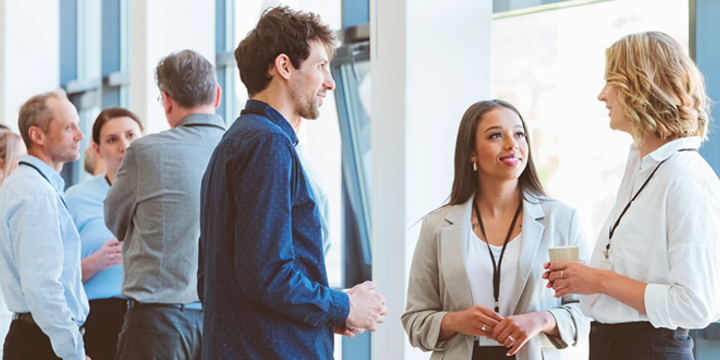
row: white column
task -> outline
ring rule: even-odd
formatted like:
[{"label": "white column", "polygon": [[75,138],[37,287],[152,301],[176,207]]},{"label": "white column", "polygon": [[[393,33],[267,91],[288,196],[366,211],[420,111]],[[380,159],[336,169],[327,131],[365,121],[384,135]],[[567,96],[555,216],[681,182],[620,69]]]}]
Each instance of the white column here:
[{"label": "white column", "polygon": [[[55,0],[32,0],[28,1],[0,0],[0,122],[17,131],[17,120],[19,107],[32,96],[59,88],[60,75],[59,44],[59,2]],[[0,331],[6,331],[7,327],[0,325]]]},{"label": "white column", "polygon": [[146,132],[151,133],[167,129],[169,127],[165,119],[162,107],[156,100],[160,93],[156,84],[154,72],[159,60],[173,52],[188,49],[198,52],[214,64],[215,60],[215,0],[130,0],[130,42],[131,46],[130,65],[131,78],[130,83],[130,107],[144,122]]},{"label": "white column", "polygon": [[430,355],[411,348],[399,318],[404,311],[409,269],[420,226],[414,224],[430,211],[442,205],[451,192],[455,141],[461,116],[471,104],[490,97],[490,60],[492,0],[398,1],[371,0],[371,46],[373,86],[372,146],[373,156],[372,210],[373,238],[373,279],[380,281],[378,291],[386,296],[390,311],[389,317],[372,338],[373,359],[427,359]]}]

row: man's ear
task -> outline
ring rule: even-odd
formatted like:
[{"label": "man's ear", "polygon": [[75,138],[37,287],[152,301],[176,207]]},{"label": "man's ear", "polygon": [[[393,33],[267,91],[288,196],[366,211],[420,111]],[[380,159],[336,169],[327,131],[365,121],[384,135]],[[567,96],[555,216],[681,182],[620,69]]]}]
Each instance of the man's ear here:
[{"label": "man's ear", "polygon": [[161,94],[163,102],[163,107],[166,115],[170,113],[173,109],[173,105],[171,99],[169,95],[163,91]]},{"label": "man's ear", "polygon": [[218,83],[216,91],[216,100],[214,106],[217,109],[219,106],[221,102],[222,90],[220,85]]},{"label": "man's ear", "polygon": [[31,141],[33,145],[36,145],[43,146],[44,144],[45,133],[38,127],[36,126],[31,126],[28,130],[28,134]]},{"label": "man's ear", "polygon": [[276,75],[286,80],[290,78],[292,70],[294,70],[294,67],[288,56],[285,54],[280,54],[275,59],[273,67],[271,68],[270,75]]}]

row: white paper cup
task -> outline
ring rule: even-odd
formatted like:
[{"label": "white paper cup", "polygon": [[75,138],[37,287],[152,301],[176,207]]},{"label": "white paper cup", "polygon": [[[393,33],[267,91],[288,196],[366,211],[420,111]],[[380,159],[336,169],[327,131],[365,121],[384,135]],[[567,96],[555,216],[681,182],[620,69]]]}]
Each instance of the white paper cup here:
[{"label": "white paper cup", "polygon": [[575,246],[560,246],[548,248],[549,258],[550,262],[560,261],[575,262],[579,261],[579,247]]}]

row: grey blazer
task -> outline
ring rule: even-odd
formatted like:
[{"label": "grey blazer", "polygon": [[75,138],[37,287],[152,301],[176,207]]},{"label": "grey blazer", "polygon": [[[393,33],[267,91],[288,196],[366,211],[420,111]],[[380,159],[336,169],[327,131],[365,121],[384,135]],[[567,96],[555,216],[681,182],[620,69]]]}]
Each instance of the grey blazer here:
[{"label": "grey blazer", "polygon": [[[459,333],[443,341],[438,341],[442,319],[448,312],[463,311],[474,306],[464,260],[470,228],[473,195],[465,204],[445,207],[426,216],[423,220],[410,271],[406,311],[401,319],[411,345],[425,351],[434,351],[430,360],[471,360],[475,337]],[[580,257],[587,262],[591,248],[581,230],[575,210],[556,200],[523,201],[524,213],[522,220],[521,251],[515,285],[514,314],[545,310],[551,311],[557,321],[560,338],[541,333],[531,338],[516,355],[518,360],[563,359],[587,359],[587,340],[589,333],[589,320],[581,312],[577,295],[572,295],[559,299],[553,298],[554,290],[546,288],[547,281],[541,278],[544,272],[543,263],[549,261],[547,248],[554,246],[576,245],[580,247]]]}]

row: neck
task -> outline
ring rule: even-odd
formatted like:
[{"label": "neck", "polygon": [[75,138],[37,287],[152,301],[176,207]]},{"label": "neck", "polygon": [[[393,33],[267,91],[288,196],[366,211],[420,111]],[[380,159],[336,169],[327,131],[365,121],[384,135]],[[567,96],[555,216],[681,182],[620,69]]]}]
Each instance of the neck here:
[{"label": "neck", "polygon": [[267,89],[253,96],[252,99],[264,102],[280,113],[293,128],[297,125],[299,115],[295,112],[289,97],[282,92],[275,90],[269,85]]},{"label": "neck", "polygon": [[672,141],[678,139],[676,138],[665,140],[659,138],[653,134],[644,134],[638,144],[638,148],[641,160],[646,156],[666,144]]},{"label": "neck", "polygon": [[480,187],[476,199],[479,208],[485,210],[494,216],[499,216],[505,213],[516,211],[521,198],[519,194],[518,180],[500,182],[496,181],[484,181],[480,180]]},{"label": "neck", "polygon": [[185,117],[189,115],[198,114],[215,114],[215,107],[212,105],[202,105],[197,107],[189,108],[185,108],[179,107],[173,110],[172,116],[167,115],[167,121],[171,128],[175,128],[180,121]]},{"label": "neck", "polygon": [[106,177],[108,181],[109,180],[111,186],[114,183],[117,175],[117,172],[115,171],[111,171],[109,168],[106,173]]},{"label": "neck", "polygon": [[55,161],[47,154],[46,154],[39,149],[33,148],[29,148],[27,154],[33,156],[39,159],[44,162],[52,168],[59,174],[61,172],[64,162],[59,162]]}]

